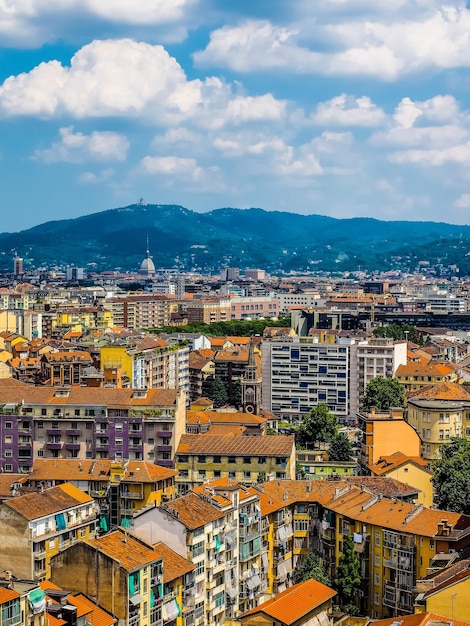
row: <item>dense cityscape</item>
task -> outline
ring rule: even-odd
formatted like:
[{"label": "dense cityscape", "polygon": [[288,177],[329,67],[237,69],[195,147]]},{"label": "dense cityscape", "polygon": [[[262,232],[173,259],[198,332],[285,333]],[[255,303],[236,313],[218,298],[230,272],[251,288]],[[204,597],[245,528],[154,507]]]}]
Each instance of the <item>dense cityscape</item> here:
[{"label": "dense cityscape", "polygon": [[156,268],[148,244],[137,271],[93,273],[79,267],[25,270],[21,256],[13,255],[12,270],[1,277],[0,345],[0,561],[5,567],[0,582],[1,626],[25,624],[128,624],[132,626],[196,626],[206,624],[253,624],[344,625],[408,623],[419,615],[455,624],[467,624],[470,577],[470,473],[465,469],[470,459],[470,297],[465,279],[437,279],[427,265],[420,274],[389,273],[357,276],[274,276],[261,269],[225,267],[214,276]]}]

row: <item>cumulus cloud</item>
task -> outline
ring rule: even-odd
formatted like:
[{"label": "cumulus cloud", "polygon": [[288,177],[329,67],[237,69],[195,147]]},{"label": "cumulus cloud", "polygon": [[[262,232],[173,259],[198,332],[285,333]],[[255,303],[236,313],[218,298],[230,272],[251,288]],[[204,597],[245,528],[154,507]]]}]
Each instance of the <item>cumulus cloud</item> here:
[{"label": "cumulus cloud", "polygon": [[315,124],[329,126],[335,125],[340,126],[376,126],[380,124],[385,120],[386,116],[383,110],[373,103],[370,98],[366,96],[355,98],[344,93],[328,101],[322,102],[317,105],[316,112],[310,117]]},{"label": "cumulus cloud", "polygon": [[201,169],[198,165],[196,159],[192,158],[183,158],[175,156],[147,156],[142,161],[143,168],[146,172],[151,174],[174,175],[178,176],[182,175],[196,178],[201,174]]},{"label": "cumulus cloud", "polygon": [[105,182],[111,179],[114,174],[114,170],[110,168],[107,168],[96,173],[88,171],[81,174],[78,178],[79,182],[86,184],[96,184]]},{"label": "cumulus cloud", "polygon": [[443,149],[418,149],[393,152],[389,157],[392,162],[401,164],[406,163],[435,166],[441,166],[447,163],[451,163],[470,167],[470,141],[463,144],[451,146]]},{"label": "cumulus cloud", "polygon": [[233,96],[231,87],[216,77],[209,77],[204,80],[188,80],[180,65],[163,47],[126,39],[118,40],[95,41],[81,48],[72,58],[69,68],[56,61],[42,63],[29,72],[7,78],[0,87],[0,114],[7,116],[29,115],[47,118],[69,116],[74,118],[111,117],[144,118],[159,125],[176,125],[189,118],[202,126],[220,127],[227,123],[238,124],[243,122],[280,120],[286,113],[286,102],[278,100],[270,93],[257,96]]},{"label": "cumulus cloud", "polygon": [[[430,11],[417,11],[407,19],[399,18],[381,21],[381,15],[371,19],[351,19],[345,14],[342,21],[321,23],[316,22],[307,46],[300,42],[307,38],[304,31],[300,37],[300,27],[275,25],[266,20],[249,20],[235,26],[225,26],[212,32],[206,49],[194,53],[194,61],[199,66],[224,66],[240,72],[250,72],[264,70],[282,70],[291,73],[313,73],[331,75],[360,75],[373,76],[381,80],[395,80],[401,75],[431,67],[440,68],[468,67],[470,63],[470,11],[461,1],[454,5],[450,2],[441,6],[433,5]],[[325,49],[325,43],[331,45],[332,50]]]},{"label": "cumulus cloud", "polygon": [[128,139],[123,135],[115,132],[107,131],[96,131],[88,135],[73,132],[73,126],[61,128],[59,131],[60,135],[60,141],[56,142],[48,149],[36,151],[33,158],[42,160],[49,163],[61,161],[72,163],[80,163],[88,161],[113,161],[120,162],[125,161],[128,150],[130,146]]},{"label": "cumulus cloud", "polygon": [[118,31],[121,25],[127,29],[135,27],[155,28],[161,26],[166,27],[166,32],[161,28],[164,40],[185,38],[186,34],[186,24],[190,16],[190,9],[200,0],[134,0],[130,2],[126,0],[16,0],[12,1],[4,0],[0,4],[0,34],[5,45],[32,47],[64,37],[67,33],[79,36],[81,25],[86,25],[86,32],[105,30],[115,27]]}]

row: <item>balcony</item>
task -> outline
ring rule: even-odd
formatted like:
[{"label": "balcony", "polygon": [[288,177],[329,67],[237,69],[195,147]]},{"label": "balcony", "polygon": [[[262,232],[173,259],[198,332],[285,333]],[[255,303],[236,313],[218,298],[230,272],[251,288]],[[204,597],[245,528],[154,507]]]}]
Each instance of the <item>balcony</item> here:
[{"label": "balcony", "polygon": [[76,450],[80,450],[81,444],[79,443],[66,443],[65,446],[67,450],[72,450],[70,451]]},{"label": "balcony", "polygon": [[171,438],[172,436],[172,431],[157,431],[157,436],[160,438]]},{"label": "balcony", "polygon": [[105,451],[109,451],[109,443],[105,443],[107,444],[100,443],[95,446],[95,451],[100,452]]},{"label": "balcony", "polygon": [[43,569],[38,569],[34,570],[33,575],[33,579],[36,580],[44,579],[46,576],[46,570],[45,568]]},{"label": "balcony", "polygon": [[41,560],[45,558],[46,557],[46,553],[45,549],[38,549],[33,551],[33,558],[36,560]]},{"label": "balcony", "polygon": [[157,448],[157,452],[167,452],[171,453],[173,448],[172,447],[171,445],[158,445]]},{"label": "balcony", "polygon": [[65,433],[66,433],[67,436],[80,436],[82,432],[80,429],[66,429]]},{"label": "balcony", "polygon": [[52,428],[46,430],[48,436],[61,436],[62,432],[60,428]]},{"label": "balcony", "polygon": [[127,499],[136,499],[138,500],[143,498],[143,496],[141,492],[131,491],[122,491],[121,493],[121,497]]},{"label": "balcony", "polygon": [[158,459],[157,457],[156,462],[156,464],[163,467],[167,467],[171,468],[173,467],[173,463],[171,459]]},{"label": "balcony", "polygon": [[28,428],[18,428],[18,435],[27,436],[32,436],[32,428],[30,427]]},{"label": "balcony", "polygon": [[46,446],[49,450],[59,450],[62,448],[63,444],[62,442],[48,442],[47,441]]},{"label": "balcony", "polygon": [[89,495],[93,498],[102,498],[106,497],[107,493],[107,491],[106,489],[92,490],[94,489],[90,490]]}]

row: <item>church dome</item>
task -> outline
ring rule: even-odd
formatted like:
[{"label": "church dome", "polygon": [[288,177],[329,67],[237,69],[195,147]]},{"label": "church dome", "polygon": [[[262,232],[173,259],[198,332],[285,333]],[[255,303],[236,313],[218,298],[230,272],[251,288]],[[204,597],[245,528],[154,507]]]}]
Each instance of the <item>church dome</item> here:
[{"label": "church dome", "polygon": [[140,266],[139,273],[145,275],[151,275],[155,274],[155,266],[153,261],[148,255],[142,262]]}]

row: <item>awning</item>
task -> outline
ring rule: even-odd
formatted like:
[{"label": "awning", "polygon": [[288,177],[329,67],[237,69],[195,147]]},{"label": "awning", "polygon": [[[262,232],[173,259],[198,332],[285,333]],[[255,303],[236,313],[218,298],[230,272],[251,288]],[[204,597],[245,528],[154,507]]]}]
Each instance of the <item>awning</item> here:
[{"label": "awning", "polygon": [[353,537],[353,541],[356,543],[362,543],[363,539],[363,535],[359,533],[354,533]]},{"label": "awning", "polygon": [[138,593],[132,595],[129,599],[132,605],[137,605],[143,602],[144,600],[144,598]]},{"label": "awning", "polygon": [[178,605],[175,599],[167,602],[162,605],[162,616],[164,622],[171,621],[175,620],[178,617],[180,613]]},{"label": "awning", "polygon": [[30,604],[31,610],[33,614],[37,614],[45,611],[46,607],[46,595],[43,590],[38,588],[32,591],[28,595],[28,599]]},{"label": "awning", "polygon": [[238,589],[232,586],[226,586],[226,592],[229,596],[231,599],[235,599],[238,595]]},{"label": "awning", "polygon": [[317,615],[318,620],[321,626],[329,626],[330,624],[330,620],[326,612],[324,611],[323,611]]},{"label": "awning", "polygon": [[256,587],[254,577],[255,576],[251,577],[246,580],[246,584],[249,590],[252,590]]},{"label": "awning", "polygon": [[284,526],[280,526],[277,531],[277,535],[276,539],[280,541],[285,541],[287,537],[286,532],[286,530]]},{"label": "awning", "polygon": [[220,551],[221,547],[221,542],[219,536],[216,536],[215,539],[215,551],[218,552]]},{"label": "awning", "polygon": [[132,520],[131,518],[123,517],[121,520],[121,527],[126,528],[130,528],[131,526]]},{"label": "awning", "polygon": [[99,525],[100,527],[103,531],[107,532],[109,528],[108,523],[107,517],[105,516],[100,516],[100,520]]},{"label": "awning", "polygon": [[55,517],[57,525],[57,529],[60,530],[65,530],[66,527],[66,523],[64,513],[60,513],[55,516]]},{"label": "awning", "polygon": [[268,571],[269,569],[269,562],[267,553],[262,553],[261,558],[263,566],[265,571]]}]

